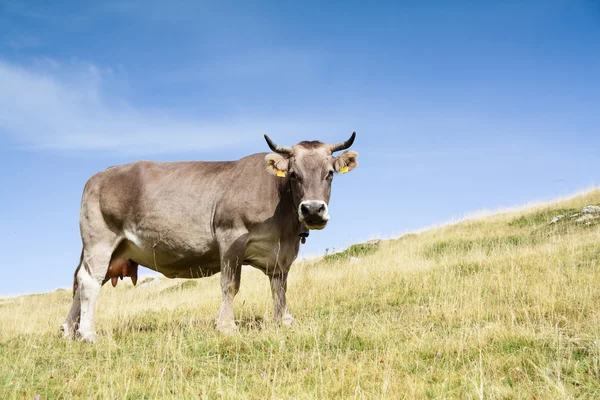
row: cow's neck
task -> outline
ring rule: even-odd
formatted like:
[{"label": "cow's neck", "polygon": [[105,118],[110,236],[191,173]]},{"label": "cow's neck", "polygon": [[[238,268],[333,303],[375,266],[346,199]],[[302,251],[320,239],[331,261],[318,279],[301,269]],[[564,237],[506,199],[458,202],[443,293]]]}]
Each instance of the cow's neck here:
[{"label": "cow's neck", "polygon": [[280,205],[283,216],[281,220],[282,236],[292,236],[299,240],[300,240],[300,234],[308,231],[302,223],[298,219],[298,209],[299,205],[295,204],[291,187],[291,183],[289,177],[281,181],[279,188],[280,194]]}]

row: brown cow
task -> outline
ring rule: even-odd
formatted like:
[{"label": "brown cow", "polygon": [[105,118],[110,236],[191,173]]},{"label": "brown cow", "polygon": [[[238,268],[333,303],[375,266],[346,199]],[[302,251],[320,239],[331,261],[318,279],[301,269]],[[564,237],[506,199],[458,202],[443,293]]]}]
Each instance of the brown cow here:
[{"label": "brown cow", "polygon": [[94,319],[95,304],[102,285],[110,279],[114,286],[119,278],[130,276],[136,284],[138,263],[172,278],[200,278],[221,272],[222,301],[216,329],[225,333],[235,331],[233,300],[239,289],[242,264],[252,265],[269,276],[274,302],[275,320],[287,326],[295,322],[286,305],[287,276],[291,265],[298,253],[301,237],[310,229],[324,229],[329,219],[328,206],[334,172],[346,173],[356,167],[358,154],[349,150],[336,157],[332,153],[350,148],[355,138],[354,132],[348,141],[332,145],[316,141],[300,143],[292,147],[275,145],[265,134],[265,139],[274,153],[255,154],[232,162],[158,162],[142,161],[110,168],[91,177],[85,187],[81,204],[80,225],[83,247],[81,261],[75,275],[73,304],[62,328],[65,336],[71,338],[78,334],[82,340],[94,342],[96,338]]}]

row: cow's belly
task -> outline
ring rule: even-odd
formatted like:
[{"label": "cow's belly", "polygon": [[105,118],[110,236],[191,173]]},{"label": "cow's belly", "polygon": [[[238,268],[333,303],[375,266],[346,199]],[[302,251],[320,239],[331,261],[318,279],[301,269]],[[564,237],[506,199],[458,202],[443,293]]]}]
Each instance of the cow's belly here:
[{"label": "cow's belly", "polygon": [[288,272],[291,265],[298,253],[298,247],[295,243],[263,242],[251,241],[246,250],[245,262],[267,273],[278,272]]},{"label": "cow's belly", "polygon": [[169,278],[197,278],[214,274],[220,270],[220,258],[217,243],[209,238],[200,238],[196,237],[193,241],[174,235],[162,238],[158,235],[146,232],[142,234],[138,231],[125,230],[125,238],[114,253],[113,258],[120,257],[134,261],[141,265],[162,273]]}]

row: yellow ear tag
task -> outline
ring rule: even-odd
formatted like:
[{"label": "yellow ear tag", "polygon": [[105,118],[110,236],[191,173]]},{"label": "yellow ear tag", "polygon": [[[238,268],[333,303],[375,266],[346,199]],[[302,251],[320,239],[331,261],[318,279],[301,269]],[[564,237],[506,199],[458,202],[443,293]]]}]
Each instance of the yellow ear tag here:
[{"label": "yellow ear tag", "polygon": [[278,169],[276,172],[276,176],[281,177],[285,177],[286,175],[287,174],[283,171]]},{"label": "yellow ear tag", "polygon": [[349,170],[347,166],[345,166],[340,169],[340,173],[343,174],[347,173]]}]

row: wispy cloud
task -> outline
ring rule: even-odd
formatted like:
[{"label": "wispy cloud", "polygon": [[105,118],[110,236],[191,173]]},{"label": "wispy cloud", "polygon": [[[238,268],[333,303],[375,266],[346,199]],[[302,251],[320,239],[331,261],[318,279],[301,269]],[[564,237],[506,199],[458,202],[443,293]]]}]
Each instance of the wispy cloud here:
[{"label": "wispy cloud", "polygon": [[85,150],[140,154],[206,150],[239,144],[252,140],[266,132],[279,132],[293,134],[295,129],[303,129],[307,124],[296,124],[292,121],[281,122],[269,119],[258,120],[245,116],[226,121],[206,121],[181,116],[171,110],[149,109],[138,107],[117,96],[106,94],[106,81],[114,71],[110,69],[102,69],[94,65],[80,62],[64,65],[52,60],[45,60],[35,65],[26,67],[0,61],[0,133],[11,137],[16,143],[32,149]]}]

